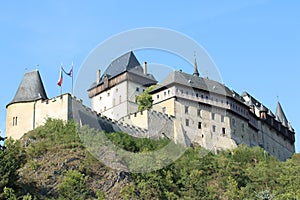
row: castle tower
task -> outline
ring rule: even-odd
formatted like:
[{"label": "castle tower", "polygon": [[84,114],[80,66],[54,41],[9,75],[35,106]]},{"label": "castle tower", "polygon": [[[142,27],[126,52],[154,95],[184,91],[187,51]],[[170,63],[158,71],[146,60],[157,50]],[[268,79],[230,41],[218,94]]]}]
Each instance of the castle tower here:
[{"label": "castle tower", "polygon": [[47,99],[47,97],[41,77],[39,71],[35,70],[36,71],[29,72],[25,74],[13,99],[6,107],[7,111],[6,124],[6,136],[14,139],[18,139],[22,136],[24,132],[26,132],[35,128],[35,108],[37,100],[43,100]]},{"label": "castle tower", "polygon": [[156,79],[152,75],[147,73],[147,63],[145,62],[143,68],[137,59],[132,51],[121,56],[113,61],[107,68],[102,75],[97,70],[97,78],[88,91],[89,98],[91,98],[92,104],[92,109],[112,119],[118,120],[123,117],[138,110],[138,106],[136,102],[136,96],[141,94],[145,88],[157,83]]},{"label": "castle tower", "polygon": [[278,101],[276,109],[276,119],[280,122],[281,122],[283,126],[288,127],[288,122],[286,117],[284,113],[280,103]]}]

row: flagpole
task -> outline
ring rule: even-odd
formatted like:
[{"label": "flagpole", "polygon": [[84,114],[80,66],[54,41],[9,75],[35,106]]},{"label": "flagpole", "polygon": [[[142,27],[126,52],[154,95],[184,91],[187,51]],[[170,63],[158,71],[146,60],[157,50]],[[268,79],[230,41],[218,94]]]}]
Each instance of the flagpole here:
[{"label": "flagpole", "polygon": [[[60,86],[60,95],[62,98],[62,83]],[[60,68],[61,72],[60,71],[61,75],[62,77],[62,62],[61,65],[61,70]]]},{"label": "flagpole", "polygon": [[73,79],[74,74],[73,65],[73,60],[72,63],[72,84],[71,91],[72,93],[71,93],[73,97]]}]

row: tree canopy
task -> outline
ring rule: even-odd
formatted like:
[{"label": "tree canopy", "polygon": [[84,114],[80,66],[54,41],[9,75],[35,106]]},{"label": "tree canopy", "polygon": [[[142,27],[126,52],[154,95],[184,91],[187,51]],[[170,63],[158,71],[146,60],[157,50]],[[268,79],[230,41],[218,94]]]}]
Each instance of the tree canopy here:
[{"label": "tree canopy", "polygon": [[152,107],[152,101],[153,103],[152,96],[152,95],[148,93],[157,87],[157,85],[153,85],[145,89],[145,91],[140,95],[136,96],[136,100],[138,104],[138,110],[143,110],[148,109]]}]

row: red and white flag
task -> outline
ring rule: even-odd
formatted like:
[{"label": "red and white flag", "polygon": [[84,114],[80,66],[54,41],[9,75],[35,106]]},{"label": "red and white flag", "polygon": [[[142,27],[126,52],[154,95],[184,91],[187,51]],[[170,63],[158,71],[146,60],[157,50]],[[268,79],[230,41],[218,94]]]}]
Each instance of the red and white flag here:
[{"label": "red and white flag", "polygon": [[63,82],[63,78],[62,67],[60,69],[60,75],[59,79],[57,83],[58,86],[61,86]]}]

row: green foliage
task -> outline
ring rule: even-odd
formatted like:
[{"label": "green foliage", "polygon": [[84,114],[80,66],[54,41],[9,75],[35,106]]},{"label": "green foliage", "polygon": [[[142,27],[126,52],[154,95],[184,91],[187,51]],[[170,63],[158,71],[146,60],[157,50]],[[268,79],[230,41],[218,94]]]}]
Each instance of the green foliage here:
[{"label": "green foliage", "polygon": [[152,107],[152,101],[153,103],[152,97],[153,96],[148,93],[157,87],[157,85],[153,85],[145,89],[145,91],[140,95],[136,96],[136,100],[138,104],[138,110],[144,110],[148,109]]},{"label": "green foliage", "polygon": [[59,186],[59,198],[62,199],[79,199],[77,200],[84,199],[82,200],[87,199],[89,192],[90,192],[86,184],[86,181],[87,177],[75,170],[71,170],[66,173],[66,174],[63,181]]},{"label": "green foliage", "polygon": [[39,142],[31,144],[28,149],[28,154],[30,158],[36,158],[50,150],[50,151],[54,151],[60,147],[64,148],[68,148],[83,147],[79,137],[77,133],[77,128],[75,122],[71,120],[65,123],[61,120],[48,118],[44,126],[40,126],[30,133],[29,139],[34,141],[39,139]]},{"label": "green foliage", "polygon": [[1,195],[1,199],[12,200],[17,200],[17,198],[15,194],[15,191],[11,188],[4,187],[3,192]]},{"label": "green foliage", "polygon": [[134,152],[147,152],[156,150],[161,148],[168,144],[170,141],[166,139],[157,140],[153,140],[146,138],[135,138],[131,136],[126,133],[106,133],[106,135],[109,140],[113,142],[113,144],[127,151]]},{"label": "green foliage", "polygon": [[98,190],[96,193],[97,197],[98,200],[106,200],[107,199],[105,194],[102,190]]},{"label": "green foliage", "polygon": [[[25,149],[21,148],[20,143],[19,141],[15,141],[11,139],[9,139],[5,141],[5,147],[7,147],[3,150],[0,150],[0,178],[1,176],[0,183],[0,191],[3,191],[5,187],[6,188],[12,188],[16,187],[16,182],[18,178],[18,175],[17,170],[23,165],[25,161],[24,150]],[[6,189],[6,191],[11,191],[8,189]]]},{"label": "green foliage", "polygon": [[[104,166],[83,148],[85,141],[92,146],[103,145],[107,142],[106,138],[120,148],[136,153],[142,152],[146,153],[166,147],[170,140],[155,140],[135,138],[123,133],[105,133],[85,128],[83,132],[88,134],[80,136],[83,142],[79,139],[75,123],[71,121],[66,123],[60,120],[48,119],[45,126],[40,127],[28,134],[24,140],[30,142],[25,151],[21,146],[19,141],[5,140],[6,149],[0,150],[0,199],[44,199],[48,198],[57,199],[111,199],[110,194],[94,188],[90,182],[94,177],[96,171]],[[223,151],[216,155],[202,148],[187,148],[184,155],[170,165],[162,169],[146,173],[129,173],[126,185],[119,191],[119,197],[123,199],[227,199],[274,199],[279,200],[294,199],[300,199],[300,154],[296,154],[286,162],[281,162],[269,155],[262,149],[257,147],[251,148],[244,146],[240,146],[236,149]],[[27,160],[26,168],[36,174],[46,167],[43,156],[53,151],[54,155],[59,155],[59,151],[66,150],[72,154],[79,148],[85,152],[83,158],[77,166],[79,168],[64,168],[66,173],[54,175],[51,170],[45,179],[59,179],[55,182],[51,182],[55,187],[50,190],[57,191],[45,196],[39,194],[38,182],[32,182],[30,186],[36,187],[37,190],[30,190],[31,195],[27,194],[20,182],[18,171]],[[133,166],[145,165],[150,168],[158,163],[151,163],[151,159],[147,160],[147,155],[136,163],[126,163]],[[49,167],[58,167],[55,161],[49,163]],[[110,169],[105,168],[106,173],[110,173]],[[172,150],[176,151],[176,146],[172,146]],[[67,166],[61,165],[60,169]],[[97,153],[97,147],[93,153]],[[98,174],[97,178],[102,178]],[[87,176],[89,181],[87,184]]]}]

